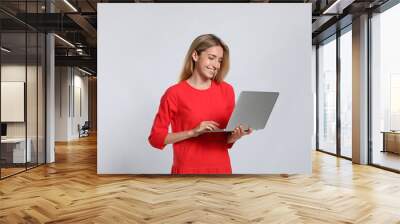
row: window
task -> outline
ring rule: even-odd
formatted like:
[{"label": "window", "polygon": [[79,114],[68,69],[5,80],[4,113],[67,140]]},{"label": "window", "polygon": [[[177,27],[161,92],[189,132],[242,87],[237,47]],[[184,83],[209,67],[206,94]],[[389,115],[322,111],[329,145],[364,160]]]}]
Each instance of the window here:
[{"label": "window", "polygon": [[400,34],[398,31],[398,25],[400,22],[400,5],[397,5],[382,13],[373,15],[371,22],[372,46],[371,53],[372,62],[371,81],[371,121],[372,153],[371,155],[373,164],[397,170],[400,170],[400,133],[398,132],[400,129],[400,65],[399,61],[400,43]]},{"label": "window", "polygon": [[319,45],[318,50],[318,120],[318,149],[325,151],[332,153],[336,153],[336,83],[336,40],[334,36],[331,41],[329,41],[322,45]]},{"label": "window", "polygon": [[341,121],[340,127],[341,141],[340,154],[345,157],[352,158],[352,38],[351,25],[347,30],[343,31],[340,37],[340,123]]}]

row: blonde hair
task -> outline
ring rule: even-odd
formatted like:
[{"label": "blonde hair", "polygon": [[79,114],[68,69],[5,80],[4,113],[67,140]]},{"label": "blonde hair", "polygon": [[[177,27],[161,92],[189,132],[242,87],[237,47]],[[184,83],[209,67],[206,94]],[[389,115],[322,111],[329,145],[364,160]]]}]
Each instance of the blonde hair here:
[{"label": "blonde hair", "polygon": [[185,57],[183,68],[179,78],[179,82],[186,80],[191,77],[193,72],[195,63],[192,57],[193,52],[196,51],[199,56],[202,52],[211,47],[217,46],[221,46],[223,50],[223,57],[220,69],[214,78],[218,83],[222,82],[225,78],[229,69],[229,48],[220,38],[213,34],[206,34],[198,36],[196,39],[194,39]]}]

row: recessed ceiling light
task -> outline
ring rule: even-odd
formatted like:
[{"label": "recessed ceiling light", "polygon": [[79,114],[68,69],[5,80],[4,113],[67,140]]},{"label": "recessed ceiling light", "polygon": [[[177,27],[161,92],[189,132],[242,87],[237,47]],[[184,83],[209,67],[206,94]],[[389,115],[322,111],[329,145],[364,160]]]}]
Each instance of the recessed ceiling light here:
[{"label": "recessed ceiling light", "polygon": [[84,73],[89,75],[92,76],[92,74],[87,71],[82,69],[78,67],[78,71],[79,70]]},{"label": "recessed ceiling light", "polygon": [[7,53],[10,53],[12,51],[4,47],[1,47],[1,51],[3,51]]},{"label": "recessed ceiling light", "polygon": [[75,45],[74,45],[65,39],[60,36],[56,34],[53,35],[68,45],[74,48],[75,48]]},{"label": "recessed ceiling light", "polygon": [[337,0],[327,8],[322,14],[342,14],[344,9],[354,2],[356,0]]},{"label": "recessed ceiling light", "polygon": [[69,0],[64,0],[64,1],[73,11],[78,12],[78,10],[69,2],[67,1]]}]

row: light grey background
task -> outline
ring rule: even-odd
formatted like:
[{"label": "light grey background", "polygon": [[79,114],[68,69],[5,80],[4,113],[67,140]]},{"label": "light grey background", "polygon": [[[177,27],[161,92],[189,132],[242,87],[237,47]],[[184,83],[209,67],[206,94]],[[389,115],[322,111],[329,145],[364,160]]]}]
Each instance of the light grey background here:
[{"label": "light grey background", "polygon": [[110,4],[105,3],[98,6],[98,170],[98,174],[155,174],[170,173],[172,162],[172,145],[167,146],[163,151],[152,148],[147,141],[154,117],[157,111],[161,96],[168,87],[176,83],[187,51],[194,38],[201,34],[212,33],[222,38],[230,46],[231,56],[231,68],[226,80],[234,87],[237,98],[241,90],[268,91],[279,91],[280,95],[265,129],[257,132],[240,140],[229,150],[233,172],[237,174],[304,173],[311,173],[311,159],[313,124],[313,99],[311,69],[311,4],[154,4]]}]

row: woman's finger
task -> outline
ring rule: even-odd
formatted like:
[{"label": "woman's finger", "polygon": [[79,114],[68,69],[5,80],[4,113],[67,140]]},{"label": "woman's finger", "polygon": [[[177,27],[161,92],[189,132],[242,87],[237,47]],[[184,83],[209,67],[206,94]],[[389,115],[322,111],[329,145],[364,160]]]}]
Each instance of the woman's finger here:
[{"label": "woman's finger", "polygon": [[240,128],[236,128],[235,131],[234,137],[235,139],[239,139],[241,137],[240,134]]},{"label": "woman's finger", "polygon": [[212,124],[208,124],[204,126],[204,130],[207,131],[211,131],[215,130],[215,126],[211,125]]},{"label": "woman's finger", "polygon": [[244,130],[243,131],[244,135],[248,135],[250,133],[250,129],[249,128]]},{"label": "woman's finger", "polygon": [[237,131],[236,127],[231,133],[232,136],[236,136],[237,132]]},{"label": "woman's finger", "polygon": [[220,127],[219,123],[218,123],[214,121],[207,121],[210,123],[218,127],[219,125]]},{"label": "woman's finger", "polygon": [[213,124],[211,124],[207,125],[213,129],[211,130],[215,130],[219,128],[217,126]]},{"label": "woman's finger", "polygon": [[211,124],[216,126],[220,126],[219,125],[217,122],[211,121],[204,121],[203,120],[204,124],[208,125]]},{"label": "woman's finger", "polygon": [[243,136],[244,134],[244,130],[242,124],[241,126],[240,124],[239,129],[240,136]]}]

